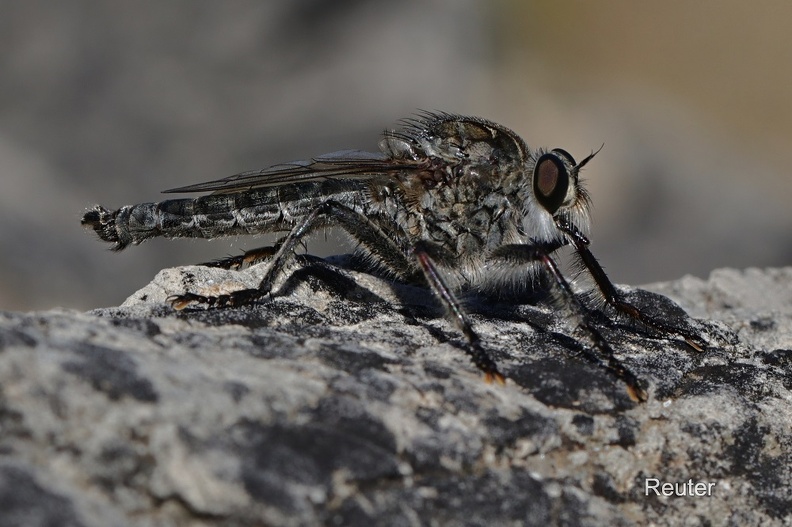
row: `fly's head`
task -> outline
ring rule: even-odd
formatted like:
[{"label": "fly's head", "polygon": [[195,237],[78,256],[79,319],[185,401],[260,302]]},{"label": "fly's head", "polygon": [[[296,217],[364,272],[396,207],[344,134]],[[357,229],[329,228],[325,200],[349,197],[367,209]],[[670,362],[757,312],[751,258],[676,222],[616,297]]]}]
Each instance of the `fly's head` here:
[{"label": "fly's head", "polygon": [[549,151],[537,150],[526,165],[526,173],[530,176],[522,179],[521,195],[523,206],[523,230],[528,237],[536,241],[551,243],[565,243],[566,236],[559,227],[560,224],[571,225],[580,233],[588,235],[590,223],[590,198],[580,179],[579,172],[598,152],[594,152],[580,162],[576,162],[574,158],[565,150],[558,148]]}]

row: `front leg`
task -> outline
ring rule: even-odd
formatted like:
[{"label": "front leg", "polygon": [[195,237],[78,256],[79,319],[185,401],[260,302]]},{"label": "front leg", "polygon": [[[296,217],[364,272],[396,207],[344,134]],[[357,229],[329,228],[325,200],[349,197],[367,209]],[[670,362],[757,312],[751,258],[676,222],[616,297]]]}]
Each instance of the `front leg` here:
[{"label": "front leg", "polygon": [[698,351],[703,351],[699,338],[661,320],[649,318],[640,309],[626,301],[616,289],[589,248],[590,241],[573,225],[564,219],[556,219],[557,226],[568,236],[581,260],[590,273],[606,302],[619,312],[624,314],[652,329],[662,334],[683,338],[687,344]]},{"label": "front leg", "polygon": [[645,390],[641,387],[638,379],[631,371],[627,369],[615,355],[613,349],[590,321],[589,312],[575,295],[571,287],[558,268],[550,254],[556,247],[546,247],[540,244],[530,245],[515,244],[501,246],[490,255],[492,259],[505,261],[513,265],[526,264],[540,262],[552,277],[559,293],[559,298],[565,305],[569,316],[584,333],[588,337],[591,347],[604,357],[604,361],[587,353],[585,357],[623,381],[627,386],[628,393],[633,400],[639,402],[647,401],[648,396]]}]

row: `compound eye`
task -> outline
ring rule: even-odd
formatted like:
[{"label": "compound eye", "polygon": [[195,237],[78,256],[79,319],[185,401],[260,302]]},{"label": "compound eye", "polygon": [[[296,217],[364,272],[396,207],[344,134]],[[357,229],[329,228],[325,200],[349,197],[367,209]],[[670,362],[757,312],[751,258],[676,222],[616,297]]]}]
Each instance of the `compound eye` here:
[{"label": "compound eye", "polygon": [[575,160],[571,154],[565,150],[560,148],[556,148],[552,150],[552,152],[563,157],[568,161],[571,166],[576,166],[577,164]]},{"label": "compound eye", "polygon": [[537,161],[534,172],[534,190],[536,197],[540,204],[552,214],[558,209],[563,202],[566,196],[569,184],[569,176],[566,167],[560,158],[556,154],[549,153],[541,156]]}]

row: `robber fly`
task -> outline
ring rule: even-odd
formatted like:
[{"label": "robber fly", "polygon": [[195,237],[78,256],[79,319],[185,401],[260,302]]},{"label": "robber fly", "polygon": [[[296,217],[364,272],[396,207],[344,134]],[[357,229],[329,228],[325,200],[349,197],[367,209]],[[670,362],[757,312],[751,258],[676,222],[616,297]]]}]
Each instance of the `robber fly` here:
[{"label": "robber fly", "polygon": [[213,297],[187,292],[167,298],[177,310],[192,305],[214,307],[246,305],[268,295],[277,279],[285,273],[298,245],[310,232],[333,225],[346,230],[359,244],[358,251],[376,267],[397,281],[428,285],[466,340],[466,352],[488,381],[504,382],[504,377],[482,343],[457,296],[461,291],[493,296],[505,288],[529,286],[541,272],[549,279],[573,319],[589,336],[591,347],[596,349],[599,365],[624,381],[633,400],[645,400],[647,396],[638,379],[624,367],[591,322],[587,307],[576,297],[552,256],[561,246],[573,247],[605,301],[618,311],[664,334],[685,337],[675,328],[648,317],[623,299],[589,249],[590,201],[578,174],[597,152],[578,162],[563,148],[531,150],[515,132],[485,119],[442,113],[426,113],[402,121],[403,129],[385,132],[378,153],[345,150],[302,161],[241,173],[227,178],[165,191],[169,193],[211,192],[205,196],[125,206],[113,211],[97,205],[85,213],[81,224],[91,228],[116,251],[157,236],[210,238],[271,232],[287,232],[275,248],[253,250],[215,263],[228,269],[269,256],[270,266],[257,289],[244,289]]}]

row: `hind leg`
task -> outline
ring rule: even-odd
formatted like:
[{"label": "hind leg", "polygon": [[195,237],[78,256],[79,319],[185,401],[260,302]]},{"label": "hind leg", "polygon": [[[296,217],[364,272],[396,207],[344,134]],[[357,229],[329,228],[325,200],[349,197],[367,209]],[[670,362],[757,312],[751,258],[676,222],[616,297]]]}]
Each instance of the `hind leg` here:
[{"label": "hind leg", "polygon": [[257,248],[246,251],[240,255],[232,256],[211,261],[200,264],[201,266],[217,268],[221,268],[229,270],[240,270],[262,262],[271,258],[276,255],[281,243],[275,245]]},{"label": "hind leg", "polygon": [[[383,267],[393,272],[394,276],[402,278],[412,276],[414,267],[404,254],[397,243],[376,226],[369,218],[339,202],[327,201],[319,205],[288,233],[271,258],[270,266],[258,287],[254,289],[244,289],[217,296],[205,296],[192,293],[171,296],[167,300],[175,309],[183,309],[192,304],[203,304],[210,307],[237,306],[251,303],[269,294],[274,284],[283,274],[295,255],[294,251],[304,238],[318,228],[336,224],[345,230],[382,263]],[[221,260],[225,263],[232,259]],[[232,265],[237,261],[231,261]]]}]

